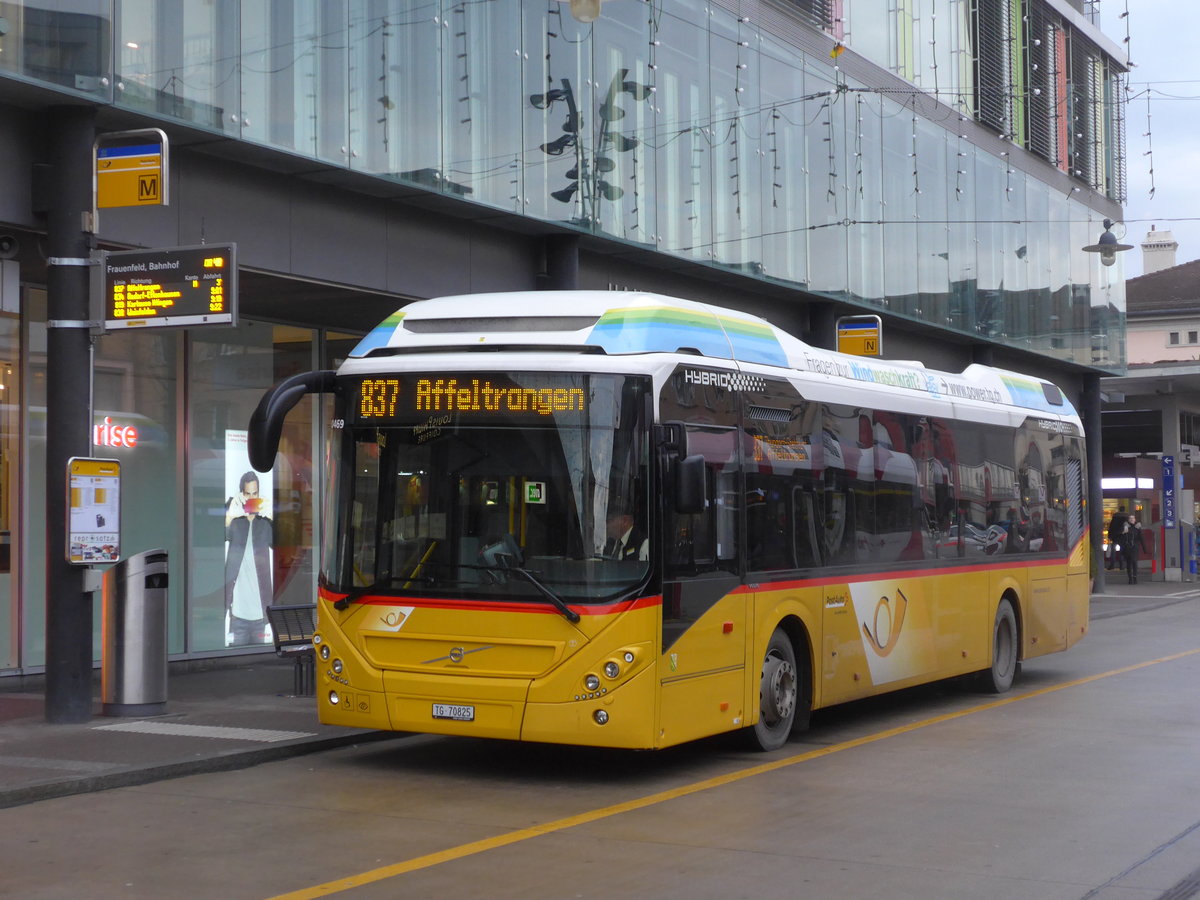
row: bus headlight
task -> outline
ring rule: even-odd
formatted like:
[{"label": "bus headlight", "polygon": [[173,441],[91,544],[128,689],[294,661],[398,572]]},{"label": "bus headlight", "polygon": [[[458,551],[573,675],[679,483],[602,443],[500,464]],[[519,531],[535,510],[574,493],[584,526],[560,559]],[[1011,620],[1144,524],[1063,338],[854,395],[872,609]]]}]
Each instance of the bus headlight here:
[{"label": "bus headlight", "polygon": [[605,725],[609,720],[609,715],[607,711],[603,709],[596,709],[593,714],[594,721],[599,725]]},{"label": "bus headlight", "polygon": [[326,644],[320,644],[320,655],[322,660],[328,660],[331,654],[330,647]]},{"label": "bus headlight", "polygon": [[331,705],[338,705],[340,701],[340,697],[336,691],[331,690],[329,693],[328,698]]},{"label": "bus headlight", "polygon": [[633,652],[626,650],[623,656],[624,661],[628,664],[634,663],[635,656]]},{"label": "bus headlight", "polygon": [[608,661],[604,667],[604,674],[609,679],[616,679],[620,673],[620,667],[615,661]]},{"label": "bus headlight", "polygon": [[600,680],[598,676],[594,674],[588,674],[585,678],[585,686],[588,691],[595,691],[599,689],[600,685]]},{"label": "bus headlight", "polygon": [[335,674],[341,674],[344,668],[343,661],[339,658],[335,658],[332,663],[332,669]]}]

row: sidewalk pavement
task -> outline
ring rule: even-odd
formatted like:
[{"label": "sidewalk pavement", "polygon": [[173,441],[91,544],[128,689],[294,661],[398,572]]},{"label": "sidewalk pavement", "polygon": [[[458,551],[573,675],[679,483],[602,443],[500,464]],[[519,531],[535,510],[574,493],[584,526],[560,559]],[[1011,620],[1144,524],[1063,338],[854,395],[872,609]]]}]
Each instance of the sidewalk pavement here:
[{"label": "sidewalk pavement", "polygon": [[166,714],[146,717],[103,715],[97,674],[91,721],[78,724],[50,724],[45,720],[44,677],[0,678],[0,809],[45,799],[145,783],[187,775],[244,768],[265,762],[353,743],[397,737],[392,733],[323,725],[318,722],[315,698],[295,696],[293,662],[270,655],[257,655],[175,663],[169,669]]},{"label": "sidewalk pavement", "polygon": [[[317,719],[315,698],[294,696],[293,663],[270,654],[171,664],[166,715],[143,717],[103,716],[97,683],[92,720],[79,724],[52,724],[45,722],[43,678],[0,678],[0,809],[36,801],[202,773],[231,770],[344,745],[398,737],[393,733],[321,725]],[[1102,593],[1092,594],[1091,618],[1098,620],[1200,599],[1200,583],[1146,582],[1128,586],[1121,572],[1110,572]]]}]

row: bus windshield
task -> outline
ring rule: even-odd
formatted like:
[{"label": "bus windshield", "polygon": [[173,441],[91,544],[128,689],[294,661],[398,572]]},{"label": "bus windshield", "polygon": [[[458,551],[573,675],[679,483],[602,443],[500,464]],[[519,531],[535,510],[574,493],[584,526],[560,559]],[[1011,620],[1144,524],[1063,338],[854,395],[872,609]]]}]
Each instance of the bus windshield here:
[{"label": "bus windshield", "polygon": [[349,377],[340,385],[345,401],[344,435],[334,437],[330,496],[334,518],[323,558],[322,582],[328,589],[354,597],[369,595],[551,602],[573,619],[565,604],[614,600],[642,584],[650,569],[651,543],[648,539],[649,455],[644,411],[649,379],[627,376],[549,373],[461,373],[456,376]]}]

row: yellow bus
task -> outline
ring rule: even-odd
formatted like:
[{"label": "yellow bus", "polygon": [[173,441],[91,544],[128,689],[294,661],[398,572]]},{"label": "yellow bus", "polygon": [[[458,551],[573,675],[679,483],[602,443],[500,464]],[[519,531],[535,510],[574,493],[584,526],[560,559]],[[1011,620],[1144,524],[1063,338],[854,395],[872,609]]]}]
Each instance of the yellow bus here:
[{"label": "yellow bus", "polygon": [[975,364],[957,374],[813,348],[759,318],[729,309],[651,294],[576,291],[470,295],[414,302],[384,320],[336,371],[295,375],[265,395],[250,423],[251,463],[262,471],[272,465],[285,412],[308,392],[334,395],[317,608],[317,703],[321,722],[354,727],[627,748],[659,748],[738,729],[763,750],[777,750],[819,708],[939,679],[973,674],[988,691],[1007,691],[1024,659],[1066,649],[1088,631],[1089,566],[1084,439],[1079,416],[1060,389],[1039,379]]}]

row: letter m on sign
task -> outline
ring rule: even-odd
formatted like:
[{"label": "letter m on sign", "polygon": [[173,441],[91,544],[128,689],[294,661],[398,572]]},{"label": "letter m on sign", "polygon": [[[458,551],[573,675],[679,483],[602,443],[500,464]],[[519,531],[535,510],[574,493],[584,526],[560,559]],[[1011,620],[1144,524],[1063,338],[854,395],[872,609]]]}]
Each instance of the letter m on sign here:
[{"label": "letter m on sign", "polygon": [[146,175],[140,175],[138,179],[138,203],[158,203],[160,199],[160,190],[159,192],[160,179],[158,174],[150,174]]}]

